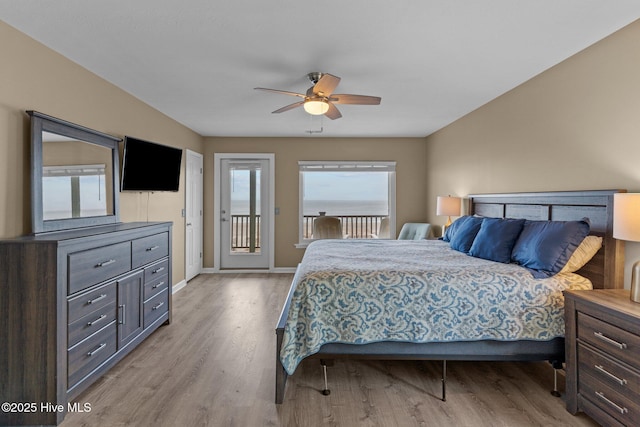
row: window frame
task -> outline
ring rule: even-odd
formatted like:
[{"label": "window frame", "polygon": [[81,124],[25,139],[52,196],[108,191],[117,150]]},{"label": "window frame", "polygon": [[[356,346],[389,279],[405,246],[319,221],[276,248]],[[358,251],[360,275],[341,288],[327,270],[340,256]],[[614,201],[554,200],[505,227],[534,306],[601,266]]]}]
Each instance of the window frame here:
[{"label": "window frame", "polygon": [[304,172],[319,171],[333,172],[337,171],[350,172],[388,172],[388,198],[390,239],[396,239],[396,161],[298,161],[299,187],[298,228],[298,242],[295,246],[298,248],[304,248],[315,239],[304,238]]}]

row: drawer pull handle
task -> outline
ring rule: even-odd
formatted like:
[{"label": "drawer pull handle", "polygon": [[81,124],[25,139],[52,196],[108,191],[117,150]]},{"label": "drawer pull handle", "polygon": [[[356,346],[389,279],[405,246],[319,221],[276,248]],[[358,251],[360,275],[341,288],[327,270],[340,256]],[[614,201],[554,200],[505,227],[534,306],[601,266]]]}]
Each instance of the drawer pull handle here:
[{"label": "drawer pull handle", "polygon": [[594,365],[594,368],[616,382],[623,386],[627,384],[627,380],[626,379],[622,379],[613,374],[609,372],[600,365]]},{"label": "drawer pull handle", "polygon": [[158,245],[154,245],[154,246],[147,248],[146,251],[150,251],[148,252],[153,251],[159,249],[159,246]]},{"label": "drawer pull handle", "polygon": [[601,340],[616,347],[620,349],[624,349],[628,348],[626,343],[621,343],[610,338],[604,335],[603,333],[599,332],[594,332],[594,335]]},{"label": "drawer pull handle", "polygon": [[97,323],[103,320],[107,317],[104,313],[103,315],[102,315],[96,319],[92,321],[87,322],[87,326],[92,326]]},{"label": "drawer pull handle", "polygon": [[164,285],[165,283],[166,282],[162,281],[156,284],[157,285],[152,286],[152,289],[155,289],[160,287]]},{"label": "drawer pull handle", "polygon": [[88,299],[87,304],[93,304],[107,297],[107,295],[105,294],[101,294],[101,295],[91,300],[89,300]]},{"label": "drawer pull handle", "polygon": [[126,314],[125,308],[126,304],[123,304],[118,307],[121,309],[121,319],[120,324],[125,325],[126,317],[125,318]]},{"label": "drawer pull handle", "polygon": [[152,310],[156,310],[163,306],[164,304],[164,302],[161,302],[156,305],[152,307]]},{"label": "drawer pull handle", "polygon": [[161,267],[152,271],[152,274],[155,274],[161,272],[165,269],[165,267]]},{"label": "drawer pull handle", "polygon": [[625,415],[628,411],[627,407],[622,407],[618,405],[606,397],[605,397],[603,392],[596,391],[595,394],[601,399],[609,405],[615,409],[621,414]]},{"label": "drawer pull handle", "polygon": [[107,266],[116,262],[116,260],[114,259],[109,259],[109,260],[101,262],[96,265],[98,268]]},{"label": "drawer pull handle", "polygon": [[90,357],[94,355],[102,350],[107,347],[107,344],[105,343],[101,343],[97,348],[93,350],[88,352],[87,355],[88,356]]}]

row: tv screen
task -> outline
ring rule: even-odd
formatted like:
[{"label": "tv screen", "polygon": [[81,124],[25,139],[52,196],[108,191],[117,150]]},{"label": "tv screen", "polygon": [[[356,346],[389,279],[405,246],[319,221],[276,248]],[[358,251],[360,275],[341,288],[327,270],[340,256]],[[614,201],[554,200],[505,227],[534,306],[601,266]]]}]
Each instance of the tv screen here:
[{"label": "tv screen", "polygon": [[178,191],[179,184],[182,150],[177,148],[167,146],[131,137],[125,136],[124,144],[123,167],[121,186],[121,191]]}]

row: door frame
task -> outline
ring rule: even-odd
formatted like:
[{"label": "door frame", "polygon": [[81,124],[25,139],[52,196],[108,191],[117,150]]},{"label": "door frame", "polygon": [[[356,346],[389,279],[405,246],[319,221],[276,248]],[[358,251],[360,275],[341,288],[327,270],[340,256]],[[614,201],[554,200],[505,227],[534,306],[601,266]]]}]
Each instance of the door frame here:
[{"label": "door frame", "polygon": [[[221,162],[223,159],[230,160],[267,160],[269,164],[268,185],[268,201],[270,213],[267,228],[269,237],[268,242],[268,270],[273,272],[275,256],[274,252],[275,244],[275,157],[275,153],[214,153],[214,210],[213,214],[214,244],[214,271],[219,272],[221,263],[220,236],[221,174]],[[251,269],[246,271],[252,272],[265,271],[264,269]]]},{"label": "door frame", "polygon": [[[203,248],[204,236],[203,232],[204,228],[203,216],[204,188],[203,172],[204,166],[204,158],[203,154],[187,149],[186,148],[185,175],[185,280],[188,281],[193,278],[202,273],[203,269]],[[189,244],[193,245],[194,242],[189,242],[189,238],[188,227],[191,225],[188,223],[189,215],[189,204],[187,199],[189,194],[193,197],[197,197],[200,211],[197,216],[199,229],[199,260],[196,274],[190,275],[188,260],[189,254]],[[199,186],[199,190],[198,194],[190,194],[190,182],[192,178],[189,169],[189,156],[198,158],[200,163]]]}]

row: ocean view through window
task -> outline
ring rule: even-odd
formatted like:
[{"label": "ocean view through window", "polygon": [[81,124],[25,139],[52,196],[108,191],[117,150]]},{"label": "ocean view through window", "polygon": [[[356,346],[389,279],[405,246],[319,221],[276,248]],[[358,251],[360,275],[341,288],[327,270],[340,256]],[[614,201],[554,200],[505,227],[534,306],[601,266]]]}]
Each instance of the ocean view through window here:
[{"label": "ocean view through window", "polygon": [[[314,239],[314,220],[321,215],[340,218],[342,230],[342,238],[354,238],[363,239],[396,237],[389,234],[388,230],[395,230],[395,162],[321,162],[299,161],[300,176],[299,241],[301,245]],[[387,228],[383,224],[394,225]]]}]

